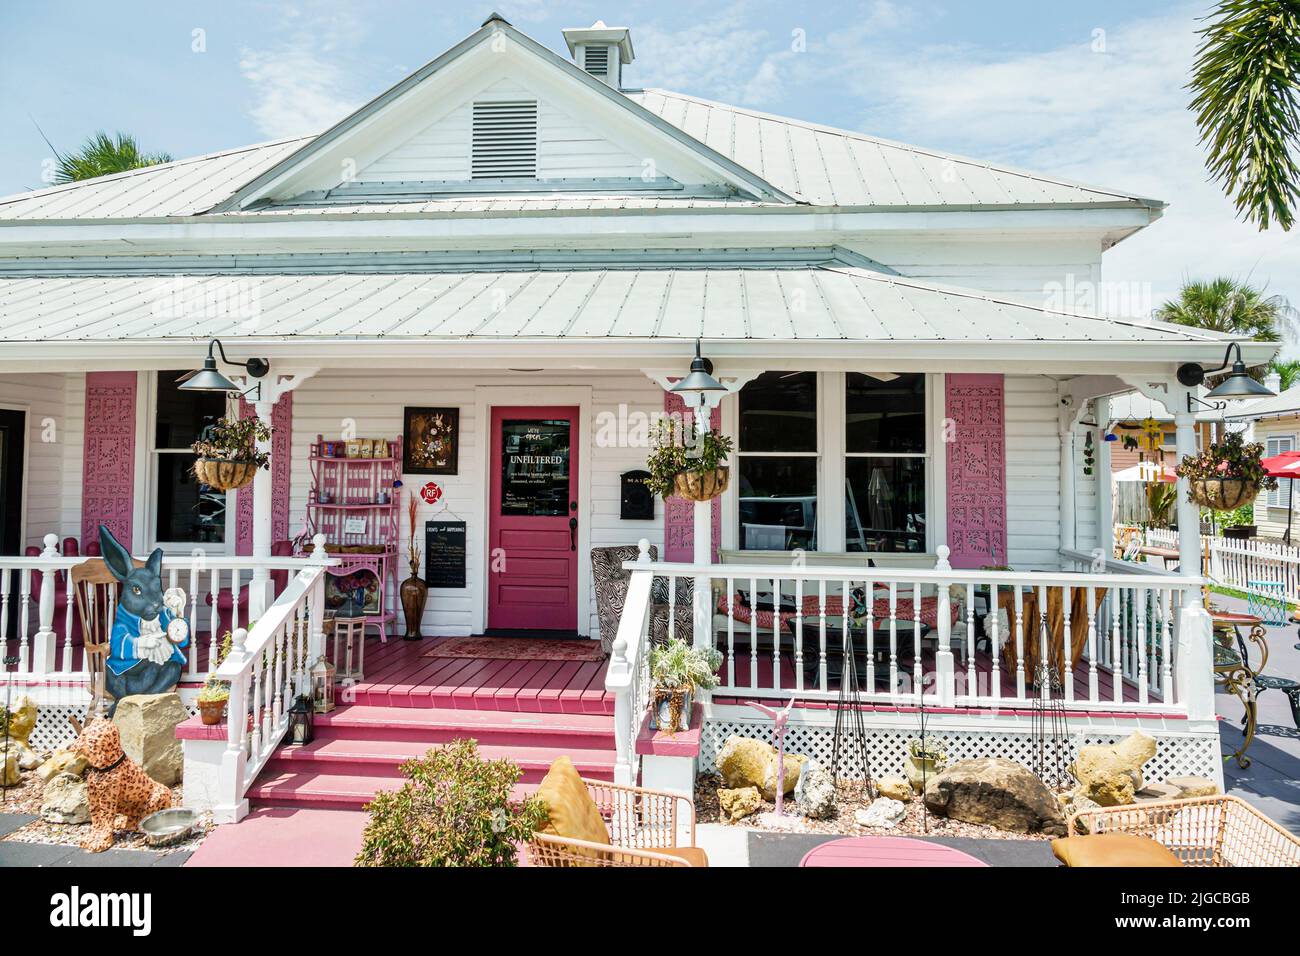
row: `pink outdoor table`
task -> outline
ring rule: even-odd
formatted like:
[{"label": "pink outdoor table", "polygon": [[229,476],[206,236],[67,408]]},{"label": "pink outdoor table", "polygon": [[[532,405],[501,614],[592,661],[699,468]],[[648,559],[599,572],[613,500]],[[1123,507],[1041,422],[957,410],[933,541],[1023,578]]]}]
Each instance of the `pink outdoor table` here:
[{"label": "pink outdoor table", "polygon": [[914,838],[892,837],[852,837],[826,842],[809,851],[800,862],[799,867],[987,867],[987,864],[964,852]]}]

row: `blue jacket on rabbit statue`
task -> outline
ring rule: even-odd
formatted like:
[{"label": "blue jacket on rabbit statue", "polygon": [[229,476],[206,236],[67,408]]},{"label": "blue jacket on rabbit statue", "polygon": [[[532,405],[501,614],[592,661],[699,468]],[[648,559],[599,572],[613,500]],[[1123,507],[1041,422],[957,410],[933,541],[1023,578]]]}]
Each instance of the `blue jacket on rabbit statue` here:
[{"label": "blue jacket on rabbit statue", "polygon": [[111,717],[118,700],[125,696],[166,693],[174,689],[179,681],[187,660],[183,649],[189,645],[189,628],[182,616],[186,605],[185,592],[178,587],[163,591],[161,577],[162,549],[156,549],[142,567],[137,568],[128,552],[102,524],[99,531],[102,556],[107,568],[121,584],[106,664],[105,688],[113,700],[108,712]]}]

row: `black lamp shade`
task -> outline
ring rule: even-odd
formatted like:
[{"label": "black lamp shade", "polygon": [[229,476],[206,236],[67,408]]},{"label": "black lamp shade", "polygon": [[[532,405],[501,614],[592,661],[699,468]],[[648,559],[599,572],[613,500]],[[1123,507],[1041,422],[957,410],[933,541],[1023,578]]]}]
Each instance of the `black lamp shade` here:
[{"label": "black lamp shade", "polygon": [[203,368],[194,373],[182,382],[178,387],[182,390],[233,392],[239,392],[240,388],[217,370],[215,360],[210,357],[205,360]]},{"label": "black lamp shade", "polygon": [[709,392],[724,392],[728,389],[711,374],[712,368],[711,363],[700,355],[700,343],[697,339],[696,348],[696,354],[691,363],[688,375],[672,386],[671,391],[680,394],[701,394]]},{"label": "black lamp shade", "polygon": [[1216,387],[1209,392],[1207,398],[1252,398],[1275,395],[1273,391],[1257,381],[1248,374],[1243,363],[1239,361],[1234,363],[1230,374]]}]

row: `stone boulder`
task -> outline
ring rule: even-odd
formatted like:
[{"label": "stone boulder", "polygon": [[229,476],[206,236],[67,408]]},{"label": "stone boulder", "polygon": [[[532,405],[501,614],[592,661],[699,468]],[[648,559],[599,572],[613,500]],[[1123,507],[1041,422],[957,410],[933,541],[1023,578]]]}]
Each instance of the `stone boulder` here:
[{"label": "stone boulder", "polygon": [[720,788],[717,792],[720,810],[730,822],[738,821],[757,812],[764,805],[758,788],[753,786],[730,789]]},{"label": "stone boulder", "polygon": [[957,762],[929,781],[924,795],[925,805],[931,811],[959,821],[990,826],[1016,832],[1042,833],[1053,836],[1065,836],[1065,822],[1057,799],[1044,783],[1025,767],[1005,758],[976,758]]},{"label": "stone boulder", "polygon": [[128,696],[118,701],[112,721],[119,729],[123,749],[127,756],[141,766],[153,780],[172,787],[181,781],[183,768],[183,754],[181,744],[174,734],[176,726],[188,718],[188,713],[175,692],[165,694]]},{"label": "stone boulder", "polygon": [[901,801],[885,797],[879,797],[871,803],[869,807],[856,810],[854,816],[855,822],[864,827],[892,829],[906,816],[906,807]]},{"label": "stone boulder", "polygon": [[830,819],[837,815],[837,794],[833,779],[828,771],[811,761],[802,771],[794,791],[796,806],[808,819]]},{"label": "stone boulder", "polygon": [[83,824],[89,822],[90,818],[86,784],[78,777],[70,773],[58,773],[45,786],[42,797],[41,816],[43,820],[50,823],[71,824]]},{"label": "stone boulder", "polygon": [[909,781],[897,776],[886,776],[877,781],[876,788],[879,795],[904,803],[910,802],[913,797],[913,789]]},{"label": "stone boulder", "polygon": [[34,700],[28,695],[24,694],[18,697],[9,710],[9,729],[8,733],[10,740],[15,740],[29,747],[29,738],[36,725],[38,713],[38,707]]},{"label": "stone boulder", "polygon": [[11,753],[0,755],[0,786],[8,787],[17,785],[22,780],[18,764],[17,753]]},{"label": "stone boulder", "polygon": [[1210,779],[1197,776],[1180,776],[1168,778],[1163,782],[1165,786],[1176,789],[1179,793],[1175,799],[1214,795],[1220,792],[1218,786]]},{"label": "stone boulder", "polygon": [[[752,738],[731,735],[727,738],[717,757],[716,766],[727,788],[757,787],[766,800],[775,800],[777,775],[776,749],[765,742]],[[807,758],[786,753],[785,760],[784,793],[789,794],[793,792],[798,781],[801,768]]]},{"label": "stone boulder", "polygon": [[1089,745],[1080,748],[1078,756],[1071,768],[1073,774],[1078,781],[1078,792],[1102,806],[1115,806],[1133,804],[1136,793],[1143,788],[1142,767],[1156,752],[1156,740],[1136,730],[1128,737],[1114,745]]},{"label": "stone boulder", "polygon": [[87,767],[87,761],[81,754],[65,748],[57,748],[48,759],[37,768],[36,773],[41,780],[47,783],[56,775],[62,773],[69,773],[79,777],[83,776]]},{"label": "stone boulder", "polygon": [[16,760],[20,770],[32,770],[38,767],[42,762],[40,756],[24,743],[15,739],[5,741],[0,737],[0,756],[13,756]]}]

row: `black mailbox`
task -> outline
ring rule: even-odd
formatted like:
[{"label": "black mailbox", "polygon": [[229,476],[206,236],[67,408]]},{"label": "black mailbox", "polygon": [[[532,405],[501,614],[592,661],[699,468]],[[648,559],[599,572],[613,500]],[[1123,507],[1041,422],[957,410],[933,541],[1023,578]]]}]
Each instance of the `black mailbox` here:
[{"label": "black mailbox", "polygon": [[643,470],[634,470],[621,474],[620,479],[620,518],[626,520],[654,520],[654,496],[644,481],[650,477],[650,472]]}]

